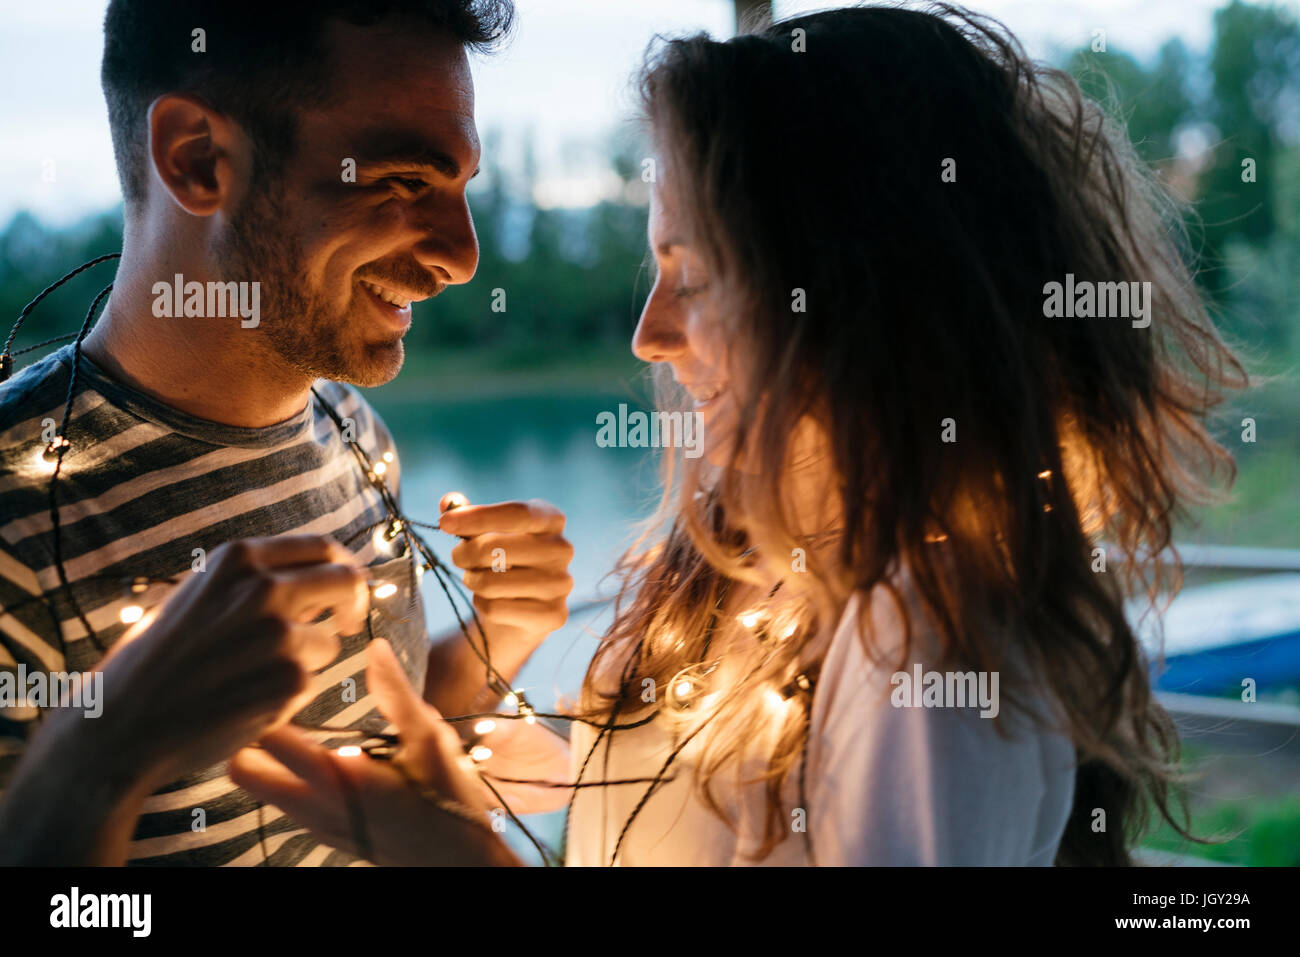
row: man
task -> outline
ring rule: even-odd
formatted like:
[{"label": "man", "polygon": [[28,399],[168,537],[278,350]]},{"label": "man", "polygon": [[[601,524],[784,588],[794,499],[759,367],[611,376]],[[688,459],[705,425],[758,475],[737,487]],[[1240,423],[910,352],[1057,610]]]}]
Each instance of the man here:
[{"label": "man", "polygon": [[[509,0],[398,0],[367,5],[331,0],[300,5],[224,0],[112,0],[107,13],[102,77],[125,202],[124,248],[111,295],[78,360],[67,434],[50,435],[62,418],[76,356],[70,346],[31,366],[0,388],[0,672],[80,672],[95,668],[144,608],[158,608],[181,579],[214,575],[207,556],[224,543],[253,536],[297,535],[282,546],[265,540],[222,559],[220,572],[231,603],[276,598],[253,619],[288,634],[333,605],[300,597],[308,586],[284,586],[285,570],[363,565],[366,578],[396,584],[397,593],[372,602],[364,630],[341,638],[339,655],[313,678],[297,721],[318,728],[375,731],[384,727],[364,683],[364,647],[371,637],[387,637],[412,682],[447,714],[495,703],[482,666],[462,636],[429,644],[405,539],[383,502],[382,483],[396,495],[399,467],[388,431],[353,387],[388,382],[401,368],[411,304],[473,277],[479,250],[464,192],[480,158],[466,50],[487,50],[512,24]],[[235,701],[205,676],[226,641],[233,653],[251,639],[242,626],[214,638],[211,621],[222,616],[220,589],[213,584],[187,605],[185,627],[152,625],[130,643],[151,643],[129,668],[108,659],[116,686],[101,716],[61,720],[34,736],[40,712],[25,700],[0,711],[0,779],[10,782],[0,806],[0,859],[8,862],[325,865],[354,863],[230,783],[222,758],[258,735],[231,741]],[[511,568],[484,586],[482,569],[468,569],[497,670],[508,679],[546,633],[563,623],[571,549],[561,536],[564,516],[542,503],[459,508],[448,529],[469,540],[494,535],[507,545]],[[185,772],[158,790],[126,752],[176,738],[167,766]],[[357,743],[357,737],[322,731],[323,743]],[[359,466],[352,441],[372,459],[372,475]],[[263,576],[259,586],[237,589],[249,574]]]}]

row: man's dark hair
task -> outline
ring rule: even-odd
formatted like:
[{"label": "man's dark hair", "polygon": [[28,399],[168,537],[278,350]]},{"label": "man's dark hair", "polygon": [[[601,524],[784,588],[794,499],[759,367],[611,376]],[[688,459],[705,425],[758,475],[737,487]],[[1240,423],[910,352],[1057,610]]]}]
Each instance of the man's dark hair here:
[{"label": "man's dark hair", "polygon": [[[128,206],[144,198],[148,107],[156,97],[173,91],[191,94],[235,120],[248,131],[255,145],[255,171],[259,177],[273,175],[293,150],[295,141],[294,107],[326,101],[331,89],[328,62],[321,45],[324,26],[333,19],[364,27],[396,15],[449,35],[474,52],[489,52],[510,33],[515,14],[512,0],[248,0],[110,0],[104,24],[105,43],[101,74],[120,181]],[[195,29],[203,29],[204,52],[193,51]]]}]

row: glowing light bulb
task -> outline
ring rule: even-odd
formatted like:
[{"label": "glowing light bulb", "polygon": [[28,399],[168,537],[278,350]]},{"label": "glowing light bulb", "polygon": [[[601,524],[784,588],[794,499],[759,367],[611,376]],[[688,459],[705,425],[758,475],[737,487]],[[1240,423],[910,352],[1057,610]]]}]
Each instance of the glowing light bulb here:
[{"label": "glowing light bulb", "polygon": [[482,745],[477,745],[470,750],[470,757],[477,762],[484,762],[491,758],[493,753],[491,749]]},{"label": "glowing light bulb", "polygon": [[513,707],[518,707],[519,702],[519,698],[514,692],[510,692],[505,697],[505,701]]},{"label": "glowing light bulb", "polygon": [[403,527],[401,520],[394,519],[388,525],[377,528],[372,537],[372,541],[377,551],[387,555],[392,555],[396,550],[395,541],[401,534]]},{"label": "glowing light bulb", "polygon": [[140,605],[136,604],[130,604],[123,607],[120,612],[120,618],[123,623],[130,624],[137,622],[143,617],[144,611]]},{"label": "glowing light bulb", "polygon": [[391,451],[385,451],[382,456],[383,461],[387,463],[392,463],[395,459],[394,453]]},{"label": "glowing light bulb", "polygon": [[787,639],[793,636],[798,629],[798,622],[796,621],[790,623],[780,634],[780,639]]},{"label": "glowing light bulb", "polygon": [[484,735],[493,731],[496,727],[496,722],[490,719],[484,719],[477,722],[474,726],[474,733],[480,735]]},{"label": "glowing light bulb", "polygon": [[693,709],[707,699],[709,688],[708,676],[716,669],[716,663],[712,664],[697,663],[686,668],[679,672],[666,684],[666,705],[671,708],[685,711]]},{"label": "glowing light bulb", "polygon": [[763,617],[761,611],[754,610],[742,613],[738,618],[741,624],[748,628],[754,628],[762,621]]},{"label": "glowing light bulb", "polygon": [[375,599],[384,599],[390,597],[396,593],[398,589],[396,585],[390,582],[384,582],[376,585],[373,589],[372,594]]},{"label": "glowing light bulb", "polygon": [[336,752],[339,757],[356,757],[362,754],[362,749],[358,746],[350,745],[339,747]]},{"label": "glowing light bulb", "polygon": [[68,440],[62,436],[56,435],[49,445],[37,451],[35,457],[35,464],[39,470],[48,473],[53,473],[59,460],[59,450],[68,448],[70,444]]},{"label": "glowing light bulb", "polygon": [[1050,478],[1052,474],[1050,469],[1046,469],[1038,473],[1038,478],[1046,480]]},{"label": "glowing light bulb", "polygon": [[780,709],[784,707],[788,699],[783,696],[780,691],[774,688],[769,688],[764,693],[764,697],[765,703],[769,709],[773,710]]},{"label": "glowing light bulb", "polygon": [[373,471],[376,476],[383,476],[387,470],[387,464],[383,461],[374,462]]}]

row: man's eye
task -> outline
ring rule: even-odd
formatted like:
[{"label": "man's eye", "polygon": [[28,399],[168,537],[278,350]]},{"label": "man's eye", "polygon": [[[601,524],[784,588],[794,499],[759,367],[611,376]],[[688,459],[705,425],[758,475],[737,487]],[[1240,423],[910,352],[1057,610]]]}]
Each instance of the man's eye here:
[{"label": "man's eye", "polygon": [[424,180],[413,178],[394,176],[384,178],[381,182],[388,183],[396,185],[409,192],[418,192],[426,188],[427,184]]}]

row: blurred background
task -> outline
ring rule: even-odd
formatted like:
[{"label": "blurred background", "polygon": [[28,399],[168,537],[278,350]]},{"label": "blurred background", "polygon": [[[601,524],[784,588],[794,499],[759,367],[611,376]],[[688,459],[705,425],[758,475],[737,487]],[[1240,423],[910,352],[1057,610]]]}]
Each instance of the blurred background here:
[{"label": "blurred background", "polygon": [[[413,517],[433,517],[441,493],[458,488],[476,502],[542,496],[565,509],[576,550],[574,620],[539,652],[520,682],[539,707],[576,690],[604,620],[597,597],[613,590],[604,576],[656,498],[655,462],[645,450],[596,447],[596,414],[624,403],[647,405],[644,372],[627,347],[647,288],[645,261],[646,187],[639,178],[646,147],[634,119],[629,79],[654,33],[731,35],[738,15],[773,9],[778,18],[835,4],[741,0],[516,0],[520,15],[517,37],[503,53],[474,61],[484,170],[469,193],[482,250],[476,280],[416,306],[406,368],[396,381],[368,394],[395,434],[404,461],[403,498]],[[1214,848],[1184,847],[1160,830],[1147,840],[1152,862],[1185,864],[1201,858],[1240,863],[1300,865],[1300,395],[1295,372],[1300,352],[1300,12],[1296,5],[1178,0],[1027,2],[991,0],[969,5],[1004,21],[1037,58],[1068,68],[1125,123],[1140,152],[1182,196],[1195,202],[1196,273],[1221,328],[1273,380],[1221,417],[1217,432],[1238,457],[1240,473],[1231,502],[1191,517],[1177,537],[1189,566],[1188,587],[1165,617],[1165,660],[1154,677],[1183,730],[1195,826],[1232,838]],[[2,0],[0,44],[0,314],[13,318],[40,289],[83,260],[121,247],[120,199],[98,75],[104,0],[67,0],[45,5]],[[29,319],[16,349],[77,329],[91,296],[110,280],[108,264],[68,284]],[[432,630],[453,623],[441,596],[426,592]],[[1241,190],[1242,160],[1255,160],[1256,184]],[[560,821],[537,821],[541,833],[558,844]],[[497,288],[507,290],[507,312],[490,308]],[[1254,701],[1243,702],[1242,676],[1253,678]],[[1242,441],[1245,417],[1255,420],[1255,442]]]}]

